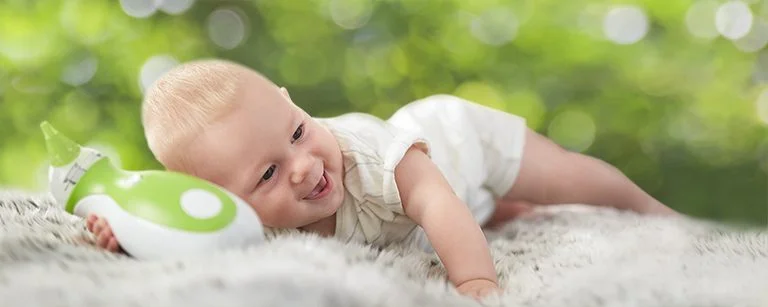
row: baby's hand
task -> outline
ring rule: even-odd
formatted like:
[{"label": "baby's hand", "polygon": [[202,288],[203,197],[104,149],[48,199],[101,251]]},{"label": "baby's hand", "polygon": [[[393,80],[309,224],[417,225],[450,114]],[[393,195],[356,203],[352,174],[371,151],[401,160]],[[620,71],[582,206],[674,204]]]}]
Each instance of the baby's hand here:
[{"label": "baby's hand", "polygon": [[96,236],[96,242],[98,246],[107,250],[111,252],[117,252],[121,250],[118,243],[112,232],[112,230],[106,220],[95,215],[92,214],[87,217],[86,223],[87,229],[91,232]]},{"label": "baby's hand", "polygon": [[490,280],[484,279],[472,279],[464,282],[457,286],[457,290],[463,295],[470,296],[478,300],[492,294],[496,294],[501,292],[501,290],[496,283]]}]

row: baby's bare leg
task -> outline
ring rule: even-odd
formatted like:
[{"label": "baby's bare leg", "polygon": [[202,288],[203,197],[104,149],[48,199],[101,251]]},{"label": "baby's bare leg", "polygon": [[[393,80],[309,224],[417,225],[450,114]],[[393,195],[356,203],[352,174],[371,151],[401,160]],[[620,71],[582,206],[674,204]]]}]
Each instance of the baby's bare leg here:
[{"label": "baby's bare leg", "polygon": [[498,228],[504,225],[509,221],[518,218],[523,217],[531,213],[534,208],[533,204],[527,201],[521,200],[499,199],[496,203],[496,209],[491,217],[483,226],[490,229]]},{"label": "baby's bare leg", "polygon": [[641,189],[615,167],[601,160],[581,154],[567,151],[547,138],[529,129],[526,134],[526,142],[519,174],[514,185],[502,199],[509,201],[521,200],[535,204],[553,204],[576,203],[600,206],[607,206],[644,213],[663,214],[672,214],[676,212],[664,205]]},{"label": "baby's bare leg", "polygon": [[96,244],[100,247],[112,252],[119,252],[120,248],[118,243],[107,221],[106,220],[95,215],[89,215],[86,220],[86,226],[89,231],[93,233],[96,237]]}]

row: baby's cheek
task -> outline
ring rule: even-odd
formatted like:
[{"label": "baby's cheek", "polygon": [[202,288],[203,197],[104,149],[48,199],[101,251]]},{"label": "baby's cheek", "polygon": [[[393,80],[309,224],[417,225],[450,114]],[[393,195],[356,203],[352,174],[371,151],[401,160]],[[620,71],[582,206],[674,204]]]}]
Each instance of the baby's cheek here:
[{"label": "baby's cheek", "polygon": [[248,202],[248,203],[250,207],[251,208],[258,213],[260,211],[258,207],[256,206],[254,202]]},{"label": "baby's cheek", "polygon": [[250,206],[254,209],[259,216],[263,223],[268,224],[272,224],[275,222],[275,218],[281,216],[283,209],[281,206],[276,206],[274,202],[270,200],[266,199],[262,199],[258,201],[253,201],[249,202]]},{"label": "baby's cheek", "polygon": [[253,200],[253,199],[245,197],[243,197],[247,202],[248,206],[255,211],[258,215],[262,215],[263,208],[260,207],[258,202]]},{"label": "baby's cheek", "polygon": [[268,215],[269,214],[275,217],[288,216],[291,214],[293,205],[291,203],[285,202],[276,202],[271,204],[268,211]]},{"label": "baby's cheek", "polygon": [[272,214],[267,209],[266,211],[263,207],[251,205],[251,206],[254,210],[263,224],[269,227],[276,227],[276,224],[274,218],[274,214]]}]

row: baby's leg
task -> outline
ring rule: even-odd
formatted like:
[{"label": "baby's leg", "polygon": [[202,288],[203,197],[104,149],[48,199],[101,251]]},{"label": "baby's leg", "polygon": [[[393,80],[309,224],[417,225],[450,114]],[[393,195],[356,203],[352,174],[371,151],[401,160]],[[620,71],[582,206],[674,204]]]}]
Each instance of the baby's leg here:
[{"label": "baby's leg", "polygon": [[[600,206],[607,206],[644,213],[665,214],[677,213],[661,203],[645,192],[617,169],[604,161],[578,153],[568,151],[533,130],[527,129],[521,164],[517,179],[511,189],[504,195],[500,204],[513,204],[517,201],[524,201],[537,205],[576,203]],[[499,208],[498,212],[504,212],[505,208]]]},{"label": "baby's leg", "polygon": [[533,204],[527,201],[522,200],[500,199],[495,202],[496,208],[491,217],[482,227],[493,229],[503,226],[509,221],[518,218],[524,217],[532,213],[534,208]]}]

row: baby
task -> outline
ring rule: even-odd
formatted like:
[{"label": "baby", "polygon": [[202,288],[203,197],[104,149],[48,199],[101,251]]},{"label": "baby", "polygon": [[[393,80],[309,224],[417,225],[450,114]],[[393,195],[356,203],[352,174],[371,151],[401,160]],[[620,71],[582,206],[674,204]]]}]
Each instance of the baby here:
[{"label": "baby", "polygon": [[[608,163],[580,154],[569,152],[528,128],[522,118],[448,95],[431,96],[408,104],[386,120],[360,113],[352,113],[330,118],[313,118],[294,103],[286,91],[255,71],[238,64],[222,60],[199,60],[180,65],[164,75],[148,90],[142,111],[142,120],[150,151],[168,170],[186,173],[211,181],[235,193],[250,204],[268,229],[294,229],[382,247],[394,243],[412,244],[435,251],[447,271],[449,281],[463,294],[479,298],[498,290],[496,271],[481,227],[505,222],[537,205],[580,203],[631,210],[642,213],[671,214],[676,213],[651,197]],[[98,246],[114,251],[120,249],[106,221],[96,216],[89,216],[86,227],[96,235]]]}]

